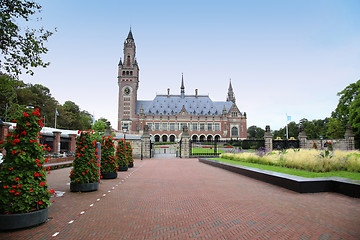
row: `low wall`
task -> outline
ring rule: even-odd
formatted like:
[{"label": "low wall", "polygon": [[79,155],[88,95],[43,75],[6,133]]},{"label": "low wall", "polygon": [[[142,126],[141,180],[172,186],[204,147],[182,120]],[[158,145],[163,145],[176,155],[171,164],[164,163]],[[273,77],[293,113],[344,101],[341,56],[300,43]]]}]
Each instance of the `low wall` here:
[{"label": "low wall", "polygon": [[314,142],[320,150],[322,145],[324,149],[324,144],[327,142],[331,142],[333,146],[333,149],[342,150],[347,150],[347,143],[345,139],[325,139],[319,140],[321,139],[316,139],[312,140],[308,139],[307,138],[305,148],[308,149],[314,148],[313,147]]}]

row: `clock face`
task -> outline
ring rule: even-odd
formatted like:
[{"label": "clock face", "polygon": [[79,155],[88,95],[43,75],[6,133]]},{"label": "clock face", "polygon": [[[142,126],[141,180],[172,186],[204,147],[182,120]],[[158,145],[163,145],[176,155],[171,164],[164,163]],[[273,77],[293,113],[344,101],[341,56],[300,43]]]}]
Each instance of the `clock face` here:
[{"label": "clock face", "polygon": [[124,94],[129,95],[131,91],[130,88],[128,88],[128,87],[124,89]]}]

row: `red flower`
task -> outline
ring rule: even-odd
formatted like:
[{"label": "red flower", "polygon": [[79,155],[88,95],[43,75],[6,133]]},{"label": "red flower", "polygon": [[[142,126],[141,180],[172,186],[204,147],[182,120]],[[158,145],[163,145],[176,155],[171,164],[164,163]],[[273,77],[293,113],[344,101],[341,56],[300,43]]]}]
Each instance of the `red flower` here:
[{"label": "red flower", "polygon": [[20,179],[18,177],[13,180],[18,181],[20,180]]},{"label": "red flower", "polygon": [[29,114],[26,112],[23,113],[24,117],[29,117]]},{"label": "red flower", "polygon": [[27,133],[25,130],[21,132],[22,135],[26,135]]},{"label": "red flower", "polygon": [[48,147],[48,151],[51,151],[51,149],[52,148]]},{"label": "red flower", "polygon": [[40,167],[43,165],[40,164],[36,164]]},{"label": "red flower", "polygon": [[36,158],[35,163],[39,163],[40,161],[41,160],[37,159]]},{"label": "red flower", "polygon": [[40,205],[44,203],[41,201],[38,202]]},{"label": "red flower", "polygon": [[85,175],[84,171],[82,174]]},{"label": "red flower", "polygon": [[5,141],[0,141],[0,144],[3,144],[4,142]]},{"label": "red flower", "polygon": [[15,195],[19,195],[19,192],[16,192]]}]

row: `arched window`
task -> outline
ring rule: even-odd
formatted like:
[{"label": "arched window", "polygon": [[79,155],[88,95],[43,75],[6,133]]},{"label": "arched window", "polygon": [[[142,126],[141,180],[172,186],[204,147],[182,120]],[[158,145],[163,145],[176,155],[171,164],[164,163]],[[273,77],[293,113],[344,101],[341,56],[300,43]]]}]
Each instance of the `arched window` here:
[{"label": "arched window", "polygon": [[162,142],[167,142],[168,137],[166,136],[168,135],[163,135],[162,138]]},{"label": "arched window", "polygon": [[132,76],[133,75],[133,71],[130,71],[130,75]]},{"label": "arched window", "polygon": [[231,135],[234,136],[238,136],[238,128],[236,127],[232,127],[231,130]]},{"label": "arched window", "polygon": [[160,136],[159,135],[155,135],[154,138],[155,138],[155,142],[159,142],[160,140]]},{"label": "arched window", "polygon": [[204,142],[205,140],[205,135],[201,135],[200,138],[200,142]]},{"label": "arched window", "polygon": [[207,137],[207,141],[210,142],[211,142],[213,138],[212,135],[210,135]]},{"label": "arched window", "polygon": [[125,71],[124,72],[123,70],[122,75],[125,75]]},{"label": "arched window", "polygon": [[129,71],[126,71],[126,75],[129,75]]},{"label": "arched window", "polygon": [[196,136],[198,135],[193,135],[192,137],[192,141],[196,142],[198,137]]},{"label": "arched window", "polygon": [[216,135],[214,139],[216,141],[220,141],[220,136],[218,135]]},{"label": "arched window", "polygon": [[175,135],[171,135],[170,138],[170,142],[175,142]]},{"label": "arched window", "polygon": [[130,56],[127,56],[127,61],[126,65],[129,66],[130,66]]}]

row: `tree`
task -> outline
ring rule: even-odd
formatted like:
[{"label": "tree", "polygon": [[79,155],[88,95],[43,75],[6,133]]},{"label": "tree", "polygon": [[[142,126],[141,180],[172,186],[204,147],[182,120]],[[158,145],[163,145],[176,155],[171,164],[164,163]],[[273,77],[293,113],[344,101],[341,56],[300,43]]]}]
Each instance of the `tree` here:
[{"label": "tree", "polygon": [[59,106],[58,111],[59,112],[57,128],[68,129],[83,130],[92,128],[91,127],[92,119],[92,115],[90,114],[86,111],[80,111],[80,107],[75,103],[71,101],[67,101],[61,106]]},{"label": "tree", "polygon": [[50,64],[42,60],[41,55],[46,54],[48,50],[44,45],[44,44],[53,33],[46,30],[42,27],[39,29],[21,28],[18,23],[24,20],[27,21],[31,20],[31,16],[38,12],[40,12],[41,6],[33,1],[25,0],[2,0],[0,3],[0,48],[1,52],[0,63],[0,74],[7,74],[14,77],[18,77],[25,68],[27,74],[33,75],[33,71],[29,68],[40,67],[46,67]]},{"label": "tree", "polygon": [[327,125],[327,130],[326,135],[330,138],[339,139],[344,137],[345,131],[346,130],[344,124],[338,119],[334,118],[330,118],[329,121],[329,123]]},{"label": "tree", "polygon": [[247,130],[249,140],[250,139],[254,138],[257,139],[262,139],[264,138],[265,130],[259,127],[255,126],[250,126]]},{"label": "tree", "polygon": [[[291,138],[291,137],[298,138],[299,132],[299,125],[294,122],[290,122],[289,124],[288,122],[288,137]],[[283,138],[281,139],[286,139],[286,127],[285,127],[275,131],[274,130],[273,137],[275,140],[278,137]]]}]

